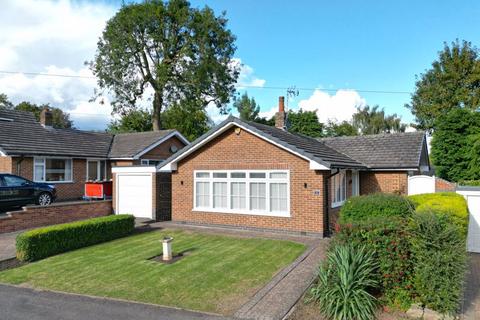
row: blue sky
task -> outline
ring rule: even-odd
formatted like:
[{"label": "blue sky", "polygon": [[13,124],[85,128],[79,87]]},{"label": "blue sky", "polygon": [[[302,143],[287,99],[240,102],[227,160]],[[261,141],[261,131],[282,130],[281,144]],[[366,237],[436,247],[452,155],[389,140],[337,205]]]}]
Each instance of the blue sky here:
[{"label": "blue sky", "polygon": [[[380,105],[389,113],[398,113],[407,123],[414,119],[404,105],[410,101],[410,94],[369,93],[360,90],[413,92],[416,75],[429,68],[446,41],[451,42],[457,38],[471,41],[475,46],[480,46],[480,35],[478,25],[480,14],[480,1],[346,1],[302,1],[244,0],[238,1],[216,0],[192,0],[192,5],[197,7],[210,6],[218,13],[225,10],[229,21],[229,27],[237,37],[235,58],[244,63],[239,84],[256,85],[262,88],[247,88],[248,93],[255,98],[262,108],[263,115],[271,115],[276,107],[278,96],[286,94],[286,90],[267,88],[296,86],[310,90],[300,90],[300,95],[290,102],[290,109],[316,110],[321,122],[333,118],[340,120],[350,119],[357,105]],[[121,1],[34,0],[3,0],[0,15],[0,70],[81,76],[92,76],[84,61],[93,59],[97,41],[107,21],[120,7]],[[93,94],[96,79],[47,77],[22,74],[0,74],[0,92],[6,93],[14,102],[26,100],[38,103],[49,103],[70,112],[77,128],[102,130],[111,119],[108,97],[104,105],[89,101]],[[222,120],[215,109],[208,108],[209,114],[217,121]]]},{"label": "blue sky", "polygon": [[[206,3],[216,11],[226,10],[231,29],[237,36],[237,56],[254,69],[256,76],[266,80],[265,86],[292,86],[311,88],[346,88],[391,91],[414,91],[415,76],[428,68],[443,46],[443,41],[452,41],[457,38],[471,41],[480,46],[480,35],[478,27],[480,12],[480,1],[268,1],[243,0],[239,1],[193,1],[195,5],[201,6]],[[389,112],[401,114],[405,121],[412,121],[412,116],[404,106],[410,99],[410,94],[378,94],[359,92],[368,104],[379,104]],[[248,89],[265,110],[271,107],[282,90]],[[297,100],[306,99],[311,95],[312,91],[302,91]]]}]

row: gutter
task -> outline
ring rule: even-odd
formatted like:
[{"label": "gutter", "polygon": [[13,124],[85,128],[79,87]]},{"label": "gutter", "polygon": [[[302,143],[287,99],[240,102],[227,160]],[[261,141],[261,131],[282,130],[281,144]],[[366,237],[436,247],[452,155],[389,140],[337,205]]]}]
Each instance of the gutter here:
[{"label": "gutter", "polygon": [[326,180],[325,185],[326,205],[326,217],[326,221],[325,225],[326,227],[324,230],[324,237],[329,237],[330,235],[330,216],[329,218],[330,200],[329,191],[330,179],[334,176],[340,173],[340,169],[338,167],[335,172],[329,175],[328,175]]}]

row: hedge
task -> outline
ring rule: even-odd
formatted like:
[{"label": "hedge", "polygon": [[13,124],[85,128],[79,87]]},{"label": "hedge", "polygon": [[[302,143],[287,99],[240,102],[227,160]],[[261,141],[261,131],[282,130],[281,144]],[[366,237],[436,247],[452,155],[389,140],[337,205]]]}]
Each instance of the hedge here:
[{"label": "hedge", "polygon": [[463,288],[467,259],[464,237],[459,226],[451,223],[447,216],[431,213],[414,214],[410,224],[411,242],[411,248],[414,271],[413,283],[416,296],[421,305],[445,314],[455,315],[458,310],[459,304],[463,295]]},{"label": "hedge", "polygon": [[438,215],[446,215],[457,225],[462,228],[464,234],[466,233],[468,225],[468,208],[467,203],[463,196],[452,192],[445,192],[441,193],[422,194],[410,196],[409,197],[413,202],[416,208],[416,213],[424,213],[433,212]]},{"label": "hedge", "polygon": [[353,223],[363,221],[375,217],[386,217],[397,216],[406,217],[412,215],[414,207],[413,203],[407,198],[402,196],[393,194],[375,193],[376,194],[365,195],[356,197],[352,197],[346,201],[341,210],[340,215],[340,223]]},{"label": "hedge", "polygon": [[134,230],[134,217],[130,215],[113,215],[104,217],[90,219],[71,223],[62,224],[31,230],[18,235],[16,239],[16,254],[18,259],[22,261],[33,261],[41,259],[57,254],[84,247],[99,243],[108,241],[128,235]]}]

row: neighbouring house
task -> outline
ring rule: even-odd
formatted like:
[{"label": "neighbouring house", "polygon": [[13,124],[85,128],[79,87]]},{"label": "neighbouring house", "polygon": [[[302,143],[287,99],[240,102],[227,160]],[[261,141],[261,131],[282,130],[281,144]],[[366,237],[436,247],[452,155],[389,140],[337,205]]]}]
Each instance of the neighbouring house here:
[{"label": "neighbouring house", "polygon": [[408,177],[429,170],[429,160],[425,134],[420,132],[320,139],[315,139],[301,135],[289,133],[283,97],[280,98],[275,127],[244,121],[234,117],[230,117],[191,144],[175,154],[158,166],[158,172],[171,172],[171,210],[172,220],[185,223],[230,226],[244,228],[265,229],[323,235],[328,232],[338,216],[339,209],[348,197],[376,192],[407,193]]},{"label": "neighbouring house", "polygon": [[0,114],[0,172],[12,173],[37,182],[46,182],[56,185],[58,200],[80,199],[85,193],[84,185],[88,181],[109,181],[111,177],[111,166],[150,166],[158,164],[189,143],[177,130],[168,130],[138,133],[112,134],[101,132],[90,132],[73,129],[58,129],[52,127],[52,113],[47,109],[43,110],[39,123],[32,113],[1,109]]}]

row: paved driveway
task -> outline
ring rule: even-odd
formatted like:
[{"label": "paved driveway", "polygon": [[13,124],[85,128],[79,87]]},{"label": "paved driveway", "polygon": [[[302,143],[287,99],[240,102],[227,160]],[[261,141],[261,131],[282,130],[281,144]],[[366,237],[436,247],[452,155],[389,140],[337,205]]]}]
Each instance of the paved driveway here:
[{"label": "paved driveway", "polygon": [[15,257],[15,239],[19,232],[16,232],[12,233],[0,234],[0,261],[8,259]]},{"label": "paved driveway", "polygon": [[94,320],[129,320],[133,319],[138,320],[215,320],[228,319],[222,317],[177,309],[128,302],[116,301],[108,299],[97,298],[35,290],[31,289],[0,285],[0,319],[5,320],[81,320],[85,319]]}]

